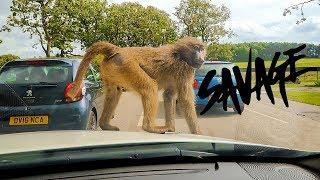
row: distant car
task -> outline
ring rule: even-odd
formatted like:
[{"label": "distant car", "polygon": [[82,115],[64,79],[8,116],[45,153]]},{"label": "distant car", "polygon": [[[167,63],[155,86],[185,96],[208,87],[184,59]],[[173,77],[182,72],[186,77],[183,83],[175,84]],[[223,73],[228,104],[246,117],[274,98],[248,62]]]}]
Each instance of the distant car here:
[{"label": "distant car", "polygon": [[[230,69],[232,75],[233,83],[236,84],[235,78],[232,72],[232,69],[235,65],[233,63],[225,61],[207,61],[197,70],[196,70],[194,83],[193,85],[194,91],[196,95],[196,105],[207,105],[209,98],[202,99],[197,95],[200,85],[202,82],[207,73],[211,70],[216,70],[216,74],[214,78],[210,81],[209,88],[216,86],[217,84],[221,84],[222,80],[221,73],[223,68],[227,68]],[[231,108],[236,112],[237,112],[233,103],[230,97],[229,97],[227,101],[227,106]],[[244,108],[244,104],[237,90],[237,96],[239,101],[240,107],[241,112],[242,112]],[[215,106],[218,106],[222,108],[222,102],[220,103],[215,103]]]},{"label": "distant car", "polygon": [[0,133],[8,133],[29,131],[50,130],[72,130],[76,129],[81,130],[85,129],[94,131],[97,127],[97,120],[101,113],[99,107],[103,106],[102,94],[101,89],[101,84],[99,80],[99,74],[90,66],[82,86],[82,90],[74,101],[70,99],[66,98],[65,94],[69,91],[71,87],[70,83],[75,79],[76,73],[80,63],[79,59],[33,59],[29,60],[19,60],[7,63],[0,70]]}]

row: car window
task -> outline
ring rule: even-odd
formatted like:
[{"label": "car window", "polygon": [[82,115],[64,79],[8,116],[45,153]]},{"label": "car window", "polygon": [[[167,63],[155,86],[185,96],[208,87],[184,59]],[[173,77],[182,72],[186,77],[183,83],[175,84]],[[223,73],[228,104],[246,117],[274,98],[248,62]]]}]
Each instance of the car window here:
[{"label": "car window", "polygon": [[6,67],[1,71],[0,78],[0,82],[6,83],[9,84],[31,84],[43,82],[44,83],[57,83],[66,82],[69,76],[69,74],[71,70],[69,67],[65,66],[66,67],[60,66],[31,66],[33,65],[25,66],[18,66],[18,65],[14,67]]},{"label": "car window", "polygon": [[205,76],[208,72],[212,70],[216,70],[216,76],[221,76],[222,70],[224,68],[225,68],[229,69],[232,75],[233,75],[233,73],[232,69],[234,66],[234,64],[225,64],[211,63],[207,63],[209,64],[205,64],[197,70],[196,71],[196,75],[201,76]]}]

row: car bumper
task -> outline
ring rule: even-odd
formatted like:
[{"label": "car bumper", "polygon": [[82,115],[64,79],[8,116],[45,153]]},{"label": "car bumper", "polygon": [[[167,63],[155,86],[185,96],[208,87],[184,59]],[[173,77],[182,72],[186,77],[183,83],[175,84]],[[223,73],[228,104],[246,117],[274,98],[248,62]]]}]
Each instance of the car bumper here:
[{"label": "car bumper", "polygon": [[[0,107],[0,134],[6,133],[10,133],[32,131],[58,130],[84,129],[88,118],[88,113],[89,115],[87,104],[85,98],[80,101],[76,102],[67,104],[51,105],[31,106],[27,110],[26,107]],[[48,116],[48,124],[38,125],[9,125],[10,117],[16,117],[19,116]]]}]

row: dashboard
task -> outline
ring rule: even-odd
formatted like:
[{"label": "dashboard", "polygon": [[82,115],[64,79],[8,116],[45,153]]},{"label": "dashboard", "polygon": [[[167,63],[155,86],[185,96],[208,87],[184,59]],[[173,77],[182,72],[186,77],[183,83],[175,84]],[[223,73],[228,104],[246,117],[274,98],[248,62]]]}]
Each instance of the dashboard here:
[{"label": "dashboard", "polygon": [[289,180],[293,179],[302,180],[316,180],[320,179],[320,175],[317,173],[307,169],[292,164],[280,163],[270,163],[248,162],[217,162],[213,163],[197,163],[175,164],[150,165],[115,168],[102,168],[82,171],[64,172],[49,174],[36,175],[25,177],[20,177],[20,179],[95,179],[110,179],[133,180],[141,179],[148,180],[167,180],[171,179],[180,180],[198,180],[213,179],[222,180],[226,179],[247,180]]}]

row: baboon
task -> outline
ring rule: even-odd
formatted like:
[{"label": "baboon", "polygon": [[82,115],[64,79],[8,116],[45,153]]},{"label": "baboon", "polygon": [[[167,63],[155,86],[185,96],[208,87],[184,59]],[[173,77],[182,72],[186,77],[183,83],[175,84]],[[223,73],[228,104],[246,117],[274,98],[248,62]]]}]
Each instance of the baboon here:
[{"label": "baboon", "polygon": [[[199,68],[203,64],[206,53],[204,44],[196,38],[192,37],[184,37],[173,44],[169,44],[158,47],[119,47],[105,41],[96,42],[88,48],[79,67],[72,89],[66,96],[73,98],[80,90],[80,86],[91,61],[96,55],[104,55],[104,59],[100,62],[100,71],[104,89],[105,97],[104,108],[99,123],[100,127],[104,130],[119,130],[119,128],[109,124],[122,92],[122,88],[128,91],[136,91],[141,97],[144,111],[143,124],[142,128],[146,131],[154,133],[175,132],[175,122],[174,124],[176,99],[177,99],[183,112],[191,133],[196,134],[200,134],[200,130],[197,121],[197,115],[195,110],[193,86],[195,69]],[[163,96],[165,109],[165,126],[155,126],[158,106],[158,90],[164,90]]]}]

